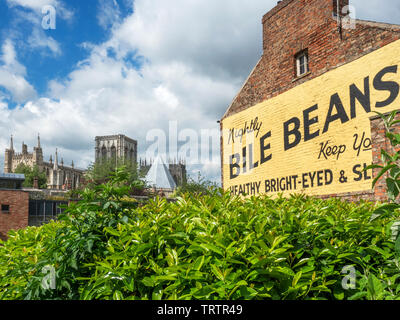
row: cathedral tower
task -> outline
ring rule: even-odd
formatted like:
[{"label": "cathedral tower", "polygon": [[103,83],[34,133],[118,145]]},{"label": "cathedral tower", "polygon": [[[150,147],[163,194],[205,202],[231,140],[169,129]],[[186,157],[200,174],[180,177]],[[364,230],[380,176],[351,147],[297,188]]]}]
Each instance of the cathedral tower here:
[{"label": "cathedral tower", "polygon": [[43,153],[40,142],[40,137],[38,134],[38,140],[37,147],[34,147],[33,156],[33,161],[34,165],[36,165],[40,168],[44,167],[43,166]]}]

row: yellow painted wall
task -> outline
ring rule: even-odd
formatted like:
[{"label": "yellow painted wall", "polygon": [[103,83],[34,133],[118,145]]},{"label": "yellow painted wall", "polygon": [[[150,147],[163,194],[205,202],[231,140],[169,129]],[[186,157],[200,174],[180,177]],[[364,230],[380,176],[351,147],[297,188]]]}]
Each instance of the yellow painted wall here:
[{"label": "yellow painted wall", "polygon": [[[355,165],[372,164],[372,151],[361,149],[359,154],[354,148],[355,134],[358,134],[357,145],[363,136],[367,146],[371,138],[370,119],[375,113],[366,113],[360,103],[356,102],[356,117],[351,120],[349,86],[355,84],[363,93],[365,77],[369,76],[369,82],[371,101],[371,111],[387,112],[400,108],[400,95],[397,96],[394,102],[383,108],[376,108],[376,103],[387,100],[391,92],[374,88],[373,80],[379,72],[388,66],[397,66],[397,73],[387,73],[381,81],[392,81],[400,85],[400,41],[396,41],[355,61],[349,63],[302,84],[280,95],[226,118],[222,121],[223,131],[223,166],[224,188],[233,190],[237,193],[253,194],[258,192],[273,195],[278,194],[278,189],[266,191],[266,179],[271,184],[271,179],[279,179],[280,183],[285,179],[285,183],[292,179],[292,189],[283,191],[285,195],[302,192],[311,195],[320,195],[371,190],[372,179],[368,179],[370,172],[359,181],[354,180],[360,176],[353,171]],[[230,156],[239,152],[242,161],[242,148],[252,142],[254,151],[253,163],[260,160],[260,137],[271,131],[271,137],[265,140],[271,149],[265,151],[265,155],[272,155],[271,160],[249,171],[249,149],[247,146],[247,171],[230,180]],[[300,118],[301,123],[300,130],[303,139],[295,148],[284,151],[284,122],[294,117]],[[339,96],[350,121],[342,123],[340,119],[330,123],[327,133],[322,133],[332,97],[336,92]],[[262,123],[258,136],[251,138],[251,133],[243,136],[242,143],[237,139],[228,142],[231,130],[238,130],[250,122],[258,116],[258,123]],[[304,126],[303,111],[311,107],[318,103],[318,109],[310,113],[310,118],[318,116],[318,123],[310,126],[311,133],[320,129],[319,137],[304,142]],[[321,143],[325,144],[329,140],[329,145],[346,146],[346,150],[339,158],[333,157],[326,159],[322,153],[320,160]],[[325,170],[331,170],[333,178],[332,184],[317,186],[317,177],[325,176]],[[314,175],[314,187],[311,186],[311,178],[314,172],[323,171]],[[361,171],[362,167],[357,167],[355,171]],[[342,175],[347,181],[340,179]],[[332,114],[336,114],[335,108]],[[296,188],[293,187],[296,180]]]}]

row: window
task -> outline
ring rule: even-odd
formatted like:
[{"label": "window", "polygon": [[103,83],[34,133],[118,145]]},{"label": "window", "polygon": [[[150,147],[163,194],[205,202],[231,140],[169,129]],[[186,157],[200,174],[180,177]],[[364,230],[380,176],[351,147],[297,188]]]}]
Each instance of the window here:
[{"label": "window", "polygon": [[309,72],[309,63],[308,54],[307,50],[305,50],[296,55],[296,73],[297,77],[301,76]]},{"label": "window", "polygon": [[3,204],[2,203],[1,208],[2,213],[9,213],[10,209],[10,206],[8,205]]}]

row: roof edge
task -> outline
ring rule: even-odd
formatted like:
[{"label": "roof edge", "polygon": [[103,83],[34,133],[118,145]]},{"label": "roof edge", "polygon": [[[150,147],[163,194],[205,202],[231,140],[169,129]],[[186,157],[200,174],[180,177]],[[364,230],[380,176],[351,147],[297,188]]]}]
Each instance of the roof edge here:
[{"label": "roof edge", "polygon": [[260,63],[263,57],[264,56],[261,56],[256,64],[245,81],[244,82],[240,89],[236,95],[233,99],[226,111],[221,119],[222,120],[224,120],[227,116],[232,107],[233,103],[235,102],[237,98],[244,88]]},{"label": "roof edge", "polygon": [[367,26],[384,29],[387,30],[396,30],[400,31],[400,24],[391,24],[389,23],[372,21],[359,19],[355,19],[356,23],[358,23]]},{"label": "roof edge", "polygon": [[284,8],[292,2],[296,0],[284,0],[279,2],[278,2],[276,6],[274,7],[264,15],[262,19],[262,23],[264,24],[266,20],[267,20],[274,15]]}]

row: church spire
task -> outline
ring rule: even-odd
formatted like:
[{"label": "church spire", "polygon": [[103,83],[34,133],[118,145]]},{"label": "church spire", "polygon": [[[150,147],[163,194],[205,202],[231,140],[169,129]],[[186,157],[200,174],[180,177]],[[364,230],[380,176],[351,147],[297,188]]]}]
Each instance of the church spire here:
[{"label": "church spire", "polygon": [[58,152],[56,147],[55,160],[53,169],[56,170],[58,169]]},{"label": "church spire", "polygon": [[38,132],[38,143],[37,148],[41,148],[40,141],[40,135]]},{"label": "church spire", "polygon": [[10,150],[13,151],[13,135],[11,135],[10,144]]}]

